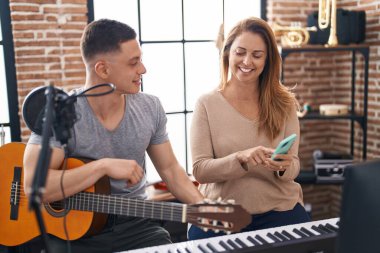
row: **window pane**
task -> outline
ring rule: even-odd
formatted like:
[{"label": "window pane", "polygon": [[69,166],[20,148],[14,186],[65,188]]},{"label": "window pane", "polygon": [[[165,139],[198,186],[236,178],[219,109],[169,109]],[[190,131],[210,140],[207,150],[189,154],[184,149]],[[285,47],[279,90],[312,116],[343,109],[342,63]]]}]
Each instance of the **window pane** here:
[{"label": "window pane", "polygon": [[219,80],[219,54],[214,42],[206,42],[204,43],[186,43],[185,46],[186,72],[186,86],[187,106],[187,110],[193,110],[196,102],[199,97],[203,94],[209,92],[214,89],[217,88]]},{"label": "window pane", "polygon": [[141,0],[141,39],[145,41],[170,40],[182,40],[182,7],[181,0],[163,0],[159,1],[155,0]]},{"label": "window pane", "polygon": [[162,44],[143,44],[142,48],[143,52],[143,61],[148,72],[143,77],[143,90],[148,93],[153,94],[159,97],[166,112],[184,111],[184,95],[183,72],[183,55],[182,53],[183,47],[182,43],[166,43]]},{"label": "window pane", "polygon": [[[173,114],[171,115],[167,115],[168,120],[167,125],[167,131],[169,135],[169,139],[171,143],[174,153],[180,165],[185,169],[186,163],[185,152],[186,154],[185,147],[185,129],[184,114]],[[146,159],[147,176],[148,182],[156,182],[161,180],[160,176],[154,167],[148,155],[147,154]]]},{"label": "window pane", "polygon": [[94,15],[95,19],[107,18],[117,20],[121,22],[125,23],[134,28],[138,35],[138,15],[137,0],[106,0],[108,1],[100,0],[94,0]]},{"label": "window pane", "polygon": [[202,0],[184,0],[184,32],[186,40],[215,40],[218,34],[219,28],[223,21],[223,10],[222,1],[218,0],[210,0],[206,1]]},{"label": "window pane", "polygon": [[233,26],[239,21],[245,18],[254,16],[256,17],[260,17],[261,15],[261,1],[257,0],[225,0],[225,8],[224,6],[225,14],[225,34],[229,34],[228,33]]},{"label": "window pane", "polygon": [[9,123],[10,119],[9,118],[8,102],[7,91],[7,85],[5,76],[5,72],[4,57],[3,46],[0,46],[0,123]]}]

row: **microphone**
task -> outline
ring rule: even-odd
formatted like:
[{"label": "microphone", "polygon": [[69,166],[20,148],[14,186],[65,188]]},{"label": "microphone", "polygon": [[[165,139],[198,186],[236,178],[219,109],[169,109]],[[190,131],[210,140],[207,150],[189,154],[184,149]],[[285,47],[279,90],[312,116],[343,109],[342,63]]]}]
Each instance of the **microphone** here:
[{"label": "microphone", "polygon": [[[53,87],[53,122],[52,131],[57,140],[61,141],[62,144],[66,143],[70,137],[70,130],[76,121],[76,117],[74,103],[76,100],[76,96],[69,96],[66,92],[59,88]],[[28,128],[39,135],[42,135],[42,131],[46,108],[46,98],[47,86],[42,86],[34,89],[27,95],[22,106],[22,114],[25,122]]]},{"label": "microphone", "polygon": [[[78,119],[75,110],[74,104],[76,101],[77,97],[102,96],[111,93],[115,90],[115,86],[110,83],[106,83],[102,84],[98,84],[80,92],[69,95],[60,88],[52,87],[48,87],[53,89],[53,113],[52,132],[56,138],[56,140],[61,142],[61,144],[67,144],[69,138],[71,137],[70,130]],[[45,117],[46,106],[46,97],[48,93],[47,86],[43,86],[33,89],[26,97],[22,106],[22,114],[27,127],[32,131],[39,135],[42,135],[43,126]],[[101,87],[106,87],[110,89],[103,92],[85,94],[90,91]]]}]

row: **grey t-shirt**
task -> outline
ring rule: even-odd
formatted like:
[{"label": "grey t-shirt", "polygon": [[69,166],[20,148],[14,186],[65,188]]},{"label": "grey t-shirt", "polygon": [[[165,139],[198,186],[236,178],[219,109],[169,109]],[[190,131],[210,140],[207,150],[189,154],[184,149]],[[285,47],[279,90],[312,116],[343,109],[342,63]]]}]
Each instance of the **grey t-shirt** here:
[{"label": "grey t-shirt", "polygon": [[[166,129],[167,118],[160,102],[157,97],[142,92],[135,94],[130,94],[126,95],[125,115],[117,128],[112,131],[105,129],[97,119],[88,103],[87,99],[83,97],[78,97],[75,106],[76,114],[79,119],[74,125],[71,137],[68,143],[68,153],[69,157],[78,157],[94,159],[107,158],[117,158],[135,160],[144,170],[145,176],[136,186],[126,188],[126,180],[115,180],[111,179],[111,188],[112,194],[122,195],[129,197],[146,198],[145,190],[146,182],[145,152],[149,145],[160,144],[168,141],[168,135]],[[28,143],[37,144],[41,144],[42,136],[32,133]],[[60,143],[54,140],[50,143],[56,147],[61,147]],[[80,92],[81,88],[75,91]]]}]

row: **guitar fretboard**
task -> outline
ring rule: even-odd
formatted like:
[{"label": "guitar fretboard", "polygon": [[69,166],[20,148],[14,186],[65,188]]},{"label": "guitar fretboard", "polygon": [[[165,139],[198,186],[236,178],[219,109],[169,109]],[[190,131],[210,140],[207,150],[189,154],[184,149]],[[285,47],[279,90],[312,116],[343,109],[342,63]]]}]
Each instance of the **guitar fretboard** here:
[{"label": "guitar fretboard", "polygon": [[122,215],[147,218],[184,222],[184,212],[187,208],[187,205],[178,203],[166,202],[159,202],[137,199],[128,198],[119,196],[97,194],[86,192],[81,192],[66,199],[66,208],[76,210],[97,212],[102,213]]}]

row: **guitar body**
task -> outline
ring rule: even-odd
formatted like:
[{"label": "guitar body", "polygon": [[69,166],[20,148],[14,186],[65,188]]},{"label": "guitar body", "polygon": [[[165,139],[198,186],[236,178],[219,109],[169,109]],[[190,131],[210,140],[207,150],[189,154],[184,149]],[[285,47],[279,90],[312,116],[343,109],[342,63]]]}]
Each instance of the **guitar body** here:
[{"label": "guitar body", "polygon": [[[40,235],[40,231],[35,217],[35,213],[28,208],[28,200],[24,192],[23,181],[23,157],[25,148],[25,144],[19,143],[10,143],[0,147],[0,244],[7,246],[15,246],[26,242]],[[97,233],[102,229],[107,220],[107,214],[72,210],[67,210],[66,223],[69,240],[75,240],[85,236]],[[41,210],[47,233],[51,234],[65,240],[66,239],[64,228],[64,211],[61,204],[56,203],[46,204],[41,206]],[[110,186],[107,178],[103,178],[98,183],[86,190],[86,192],[109,193]],[[67,168],[70,169],[78,167],[86,163],[78,159],[69,158],[67,162]]]}]

